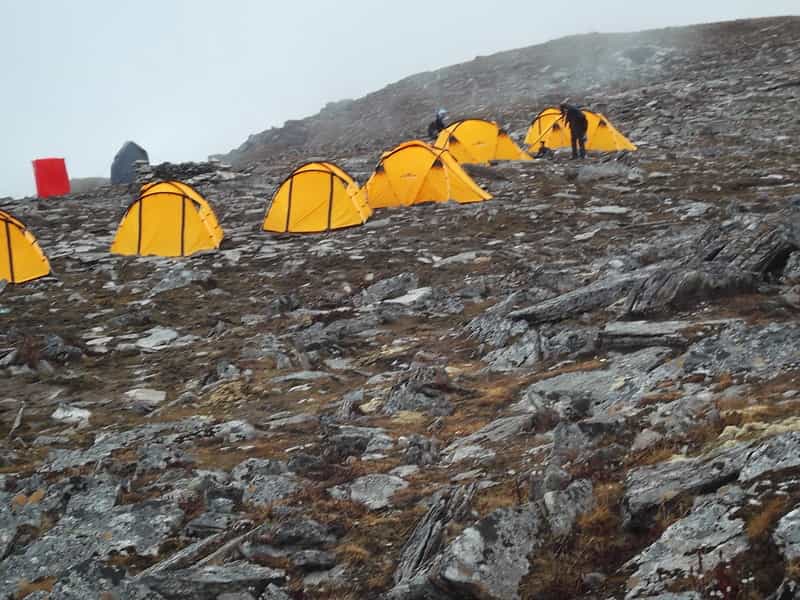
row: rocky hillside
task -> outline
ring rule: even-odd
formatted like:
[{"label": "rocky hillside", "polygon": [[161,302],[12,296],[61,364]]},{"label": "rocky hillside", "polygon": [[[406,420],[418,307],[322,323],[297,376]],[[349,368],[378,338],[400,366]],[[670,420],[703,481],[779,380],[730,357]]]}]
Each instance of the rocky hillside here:
[{"label": "rocky hillside", "polygon": [[[153,600],[422,599],[795,598],[800,576],[800,125],[800,19],[774,19],[623,36],[572,38],[420,76],[297,125],[307,138],[288,143],[289,128],[258,136],[248,151],[274,156],[237,173],[190,166],[183,173],[213,204],[227,235],[221,250],[179,260],[111,256],[106,250],[132,194],[114,186],[50,201],[2,201],[36,233],[54,268],[54,276],[22,286],[0,287],[0,599],[75,600],[88,598]],[[565,158],[469,169],[494,198],[478,205],[427,205],[377,212],[366,226],[324,235],[275,237],[259,231],[266,201],[301,152],[323,150],[362,180],[377,160],[379,147],[411,134],[435,102],[459,111],[496,113],[520,126],[539,98],[564,95],[557,83],[573,72],[582,75],[567,93],[600,103],[642,149],[624,157],[594,155],[579,164]],[[493,90],[494,107],[458,93],[456,73],[471,72],[474,89]],[[437,81],[443,97],[412,102],[413,81]],[[397,115],[397,131],[368,115]],[[514,69],[480,69],[501,60]],[[557,62],[555,49],[576,49]]]},{"label": "rocky hillside", "polygon": [[[762,112],[751,113],[750,98],[768,88],[797,82],[797,72],[787,67],[795,60],[797,18],[783,18],[704,25],[627,34],[598,34],[569,37],[535,46],[477,58],[470,62],[409,77],[358,100],[331,103],[314,117],[293,121],[253,136],[222,159],[240,166],[285,156],[296,158],[311,154],[346,155],[357,152],[385,150],[409,138],[423,137],[437,107],[448,107],[452,118],[481,117],[496,120],[521,137],[538,110],[567,98],[604,113],[638,140],[654,139],[661,148],[683,145],[700,135],[711,133],[736,136],[740,128],[758,126]],[[686,122],[687,113],[702,120]]]}]

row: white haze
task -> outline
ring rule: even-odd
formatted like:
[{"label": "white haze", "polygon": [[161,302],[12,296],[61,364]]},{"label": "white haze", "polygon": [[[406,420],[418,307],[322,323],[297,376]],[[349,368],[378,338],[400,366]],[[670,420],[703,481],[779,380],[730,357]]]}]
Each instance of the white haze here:
[{"label": "white haze", "polygon": [[502,50],[525,46],[574,33],[626,31],[741,18],[789,14],[797,9],[797,0],[716,0],[649,3],[616,0],[549,3],[522,1],[498,3],[445,0],[438,1],[366,2],[362,0],[283,2],[259,0],[138,0],[133,2],[34,0],[0,0],[0,75],[0,195],[31,195],[34,190],[30,161],[36,157],[64,156],[71,177],[108,176],[111,160],[122,143],[131,138],[147,148],[152,162],[196,160],[237,147],[248,135],[317,112],[327,101],[355,98],[416,72],[434,69]]}]

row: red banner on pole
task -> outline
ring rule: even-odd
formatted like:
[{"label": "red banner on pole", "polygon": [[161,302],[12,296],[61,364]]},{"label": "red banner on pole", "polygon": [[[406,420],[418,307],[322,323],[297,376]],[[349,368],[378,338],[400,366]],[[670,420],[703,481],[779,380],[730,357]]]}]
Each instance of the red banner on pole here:
[{"label": "red banner on pole", "polygon": [[43,198],[68,194],[70,193],[70,185],[64,158],[45,158],[32,161],[37,190],[37,194],[39,198]]}]

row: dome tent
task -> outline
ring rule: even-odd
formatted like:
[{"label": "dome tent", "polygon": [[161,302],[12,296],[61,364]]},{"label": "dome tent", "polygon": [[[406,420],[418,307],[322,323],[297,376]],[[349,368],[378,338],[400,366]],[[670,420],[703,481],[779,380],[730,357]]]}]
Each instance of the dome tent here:
[{"label": "dome tent", "polygon": [[[571,147],[571,137],[569,126],[564,120],[558,107],[549,107],[540,112],[534,119],[526,135],[525,142],[531,152],[535,152],[539,150],[542,144],[549,149]],[[604,115],[584,109],[583,112],[588,122],[586,149],[601,152],[633,151],[638,148],[616,129]]]},{"label": "dome tent", "polygon": [[431,146],[419,140],[414,140],[404,143],[383,154],[373,174],[364,186],[367,192],[367,201],[372,208],[409,205],[426,202],[445,202],[452,200],[461,203],[478,202],[490,199],[491,195],[478,186],[458,163],[448,150]]},{"label": "dome tent", "polygon": [[139,196],[128,208],[121,221],[110,249],[111,253],[127,255],[154,255],[171,257],[188,256],[196,252],[218,248],[224,235],[211,206],[197,191],[185,184],[175,181],[153,183],[142,186]]},{"label": "dome tent", "polygon": [[36,239],[23,223],[5,211],[0,210],[0,280],[5,280],[13,284],[22,283],[46,276],[50,273],[50,266]]},{"label": "dome tent", "polygon": [[303,233],[326,231],[363,224],[372,215],[372,210],[366,202],[365,193],[348,174],[335,164],[327,162],[311,162],[298,167],[279,185],[270,202],[262,227],[264,231]]},{"label": "dome tent", "polygon": [[491,161],[504,160],[532,160],[529,154],[522,150],[497,123],[480,119],[465,119],[454,123],[443,130],[438,136],[435,146],[448,149],[459,162],[467,164],[487,164]]}]

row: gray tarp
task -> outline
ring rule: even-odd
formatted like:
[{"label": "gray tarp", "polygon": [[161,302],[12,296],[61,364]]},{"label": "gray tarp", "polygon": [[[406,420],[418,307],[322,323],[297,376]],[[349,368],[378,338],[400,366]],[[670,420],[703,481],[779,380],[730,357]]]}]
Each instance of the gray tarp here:
[{"label": "gray tarp", "polygon": [[111,166],[111,183],[115,185],[132,183],[135,179],[135,162],[141,160],[149,162],[148,154],[144,149],[137,144],[131,141],[127,141],[121,148],[116,155]]}]

